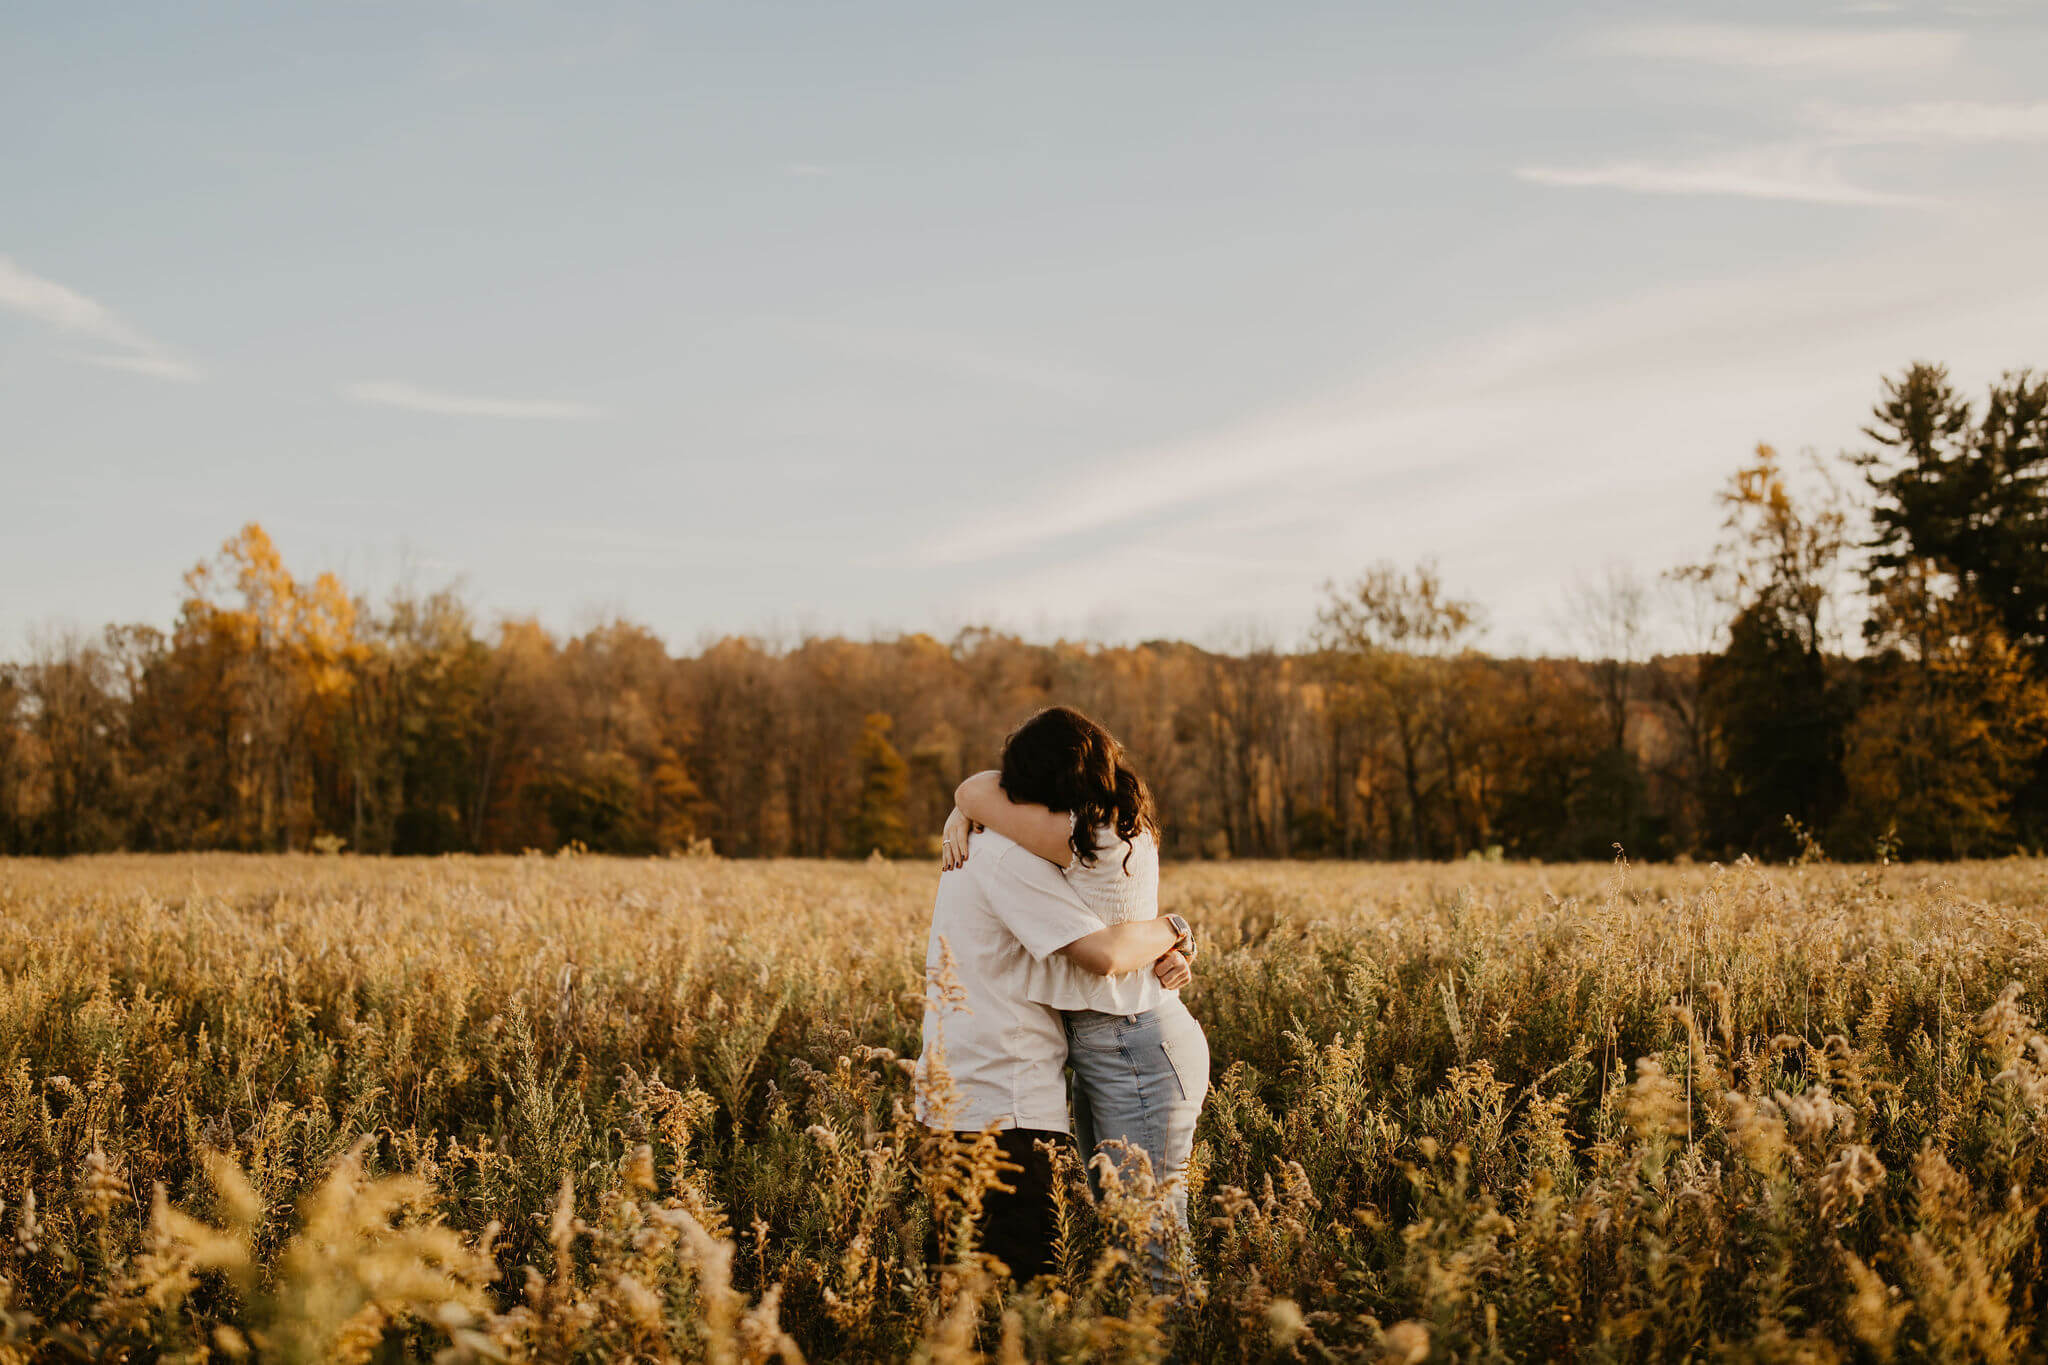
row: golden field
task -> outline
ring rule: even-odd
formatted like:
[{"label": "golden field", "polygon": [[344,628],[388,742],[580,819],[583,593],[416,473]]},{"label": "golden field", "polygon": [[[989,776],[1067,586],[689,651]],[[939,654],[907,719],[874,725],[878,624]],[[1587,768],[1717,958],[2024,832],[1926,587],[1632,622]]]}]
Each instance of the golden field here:
[{"label": "golden field", "polygon": [[1202,1293],[1181,1307],[1146,1299],[1119,1235],[1142,1189],[1076,1198],[1059,1281],[1022,1294],[992,1276],[958,1235],[961,1208],[994,1173],[973,1147],[935,1141],[905,1117],[934,867],[923,864],[520,858],[411,861],[198,855],[0,863],[0,1360],[1160,1360],[2040,1359],[2048,1049],[2031,1019],[2048,986],[2048,863],[1763,868],[1235,863],[1170,866],[1163,899],[1193,921],[1207,944],[1188,1003],[1209,1030],[1216,1070],[1193,1175]]}]

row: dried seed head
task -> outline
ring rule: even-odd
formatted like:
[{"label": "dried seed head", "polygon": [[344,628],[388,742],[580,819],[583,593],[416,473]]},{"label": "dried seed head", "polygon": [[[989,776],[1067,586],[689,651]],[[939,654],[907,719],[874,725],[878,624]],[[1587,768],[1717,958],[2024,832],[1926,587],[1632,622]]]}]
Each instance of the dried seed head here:
[{"label": "dried seed head", "polygon": [[1384,1333],[1382,1340],[1386,1360],[1401,1365],[1420,1365],[1430,1354],[1431,1336],[1427,1325],[1412,1319],[1395,1324]]},{"label": "dried seed head", "polygon": [[653,1150],[650,1144],[642,1143],[636,1146],[628,1156],[625,1163],[624,1177],[628,1186],[643,1193],[653,1193],[658,1188]]},{"label": "dried seed head", "polygon": [[81,1194],[86,1204],[100,1220],[106,1219],[117,1205],[128,1202],[131,1197],[126,1184],[118,1175],[103,1150],[96,1144],[86,1158],[81,1184]]},{"label": "dried seed head", "polygon": [[1820,1210],[1823,1218],[1832,1221],[1838,1220],[1861,1205],[1867,1195],[1881,1186],[1886,1173],[1882,1164],[1869,1149],[1859,1144],[1852,1144],[1841,1149],[1822,1171],[1816,1183],[1820,1193]]},{"label": "dried seed head", "polygon": [[1290,1349],[1306,1330],[1307,1324],[1300,1308],[1292,1299],[1276,1298],[1268,1304],[1265,1314],[1268,1329],[1276,1348],[1283,1350]]}]

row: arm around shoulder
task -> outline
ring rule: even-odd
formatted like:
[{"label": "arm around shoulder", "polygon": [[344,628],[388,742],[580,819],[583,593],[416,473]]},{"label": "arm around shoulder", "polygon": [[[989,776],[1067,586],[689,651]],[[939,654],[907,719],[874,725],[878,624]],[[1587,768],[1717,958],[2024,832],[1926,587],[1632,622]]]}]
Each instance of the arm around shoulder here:
[{"label": "arm around shoulder", "polygon": [[1072,817],[1041,805],[1013,802],[1002,789],[1000,772],[989,770],[970,775],[956,790],[956,806],[971,821],[1001,833],[1032,853],[1064,869],[1072,859]]}]

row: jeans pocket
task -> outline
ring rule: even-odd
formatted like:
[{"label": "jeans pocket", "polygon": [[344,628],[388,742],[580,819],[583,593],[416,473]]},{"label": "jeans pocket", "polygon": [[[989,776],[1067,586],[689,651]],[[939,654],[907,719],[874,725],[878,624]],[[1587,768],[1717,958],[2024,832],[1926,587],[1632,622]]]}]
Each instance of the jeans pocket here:
[{"label": "jeans pocket", "polygon": [[1177,1053],[1172,1042],[1162,1039],[1159,1044],[1179,1091],[1181,1100],[1185,1101],[1198,1098],[1206,1088],[1206,1077],[1200,1078],[1198,1083],[1189,1074],[1190,1069],[1189,1062],[1182,1059]]}]

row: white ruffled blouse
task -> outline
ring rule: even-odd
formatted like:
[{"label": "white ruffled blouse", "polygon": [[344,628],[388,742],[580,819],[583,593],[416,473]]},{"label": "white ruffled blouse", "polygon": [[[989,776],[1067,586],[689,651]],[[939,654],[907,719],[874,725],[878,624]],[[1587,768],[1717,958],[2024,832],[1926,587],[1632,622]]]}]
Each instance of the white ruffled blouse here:
[{"label": "white ruffled blouse", "polygon": [[[1127,845],[1109,825],[1095,830],[1095,860],[1090,866],[1074,855],[1062,871],[1067,883],[1105,926],[1159,916],[1159,855],[1153,835],[1142,831]],[[1107,978],[1084,970],[1057,953],[1043,961],[1033,961],[1026,980],[1029,1000],[1063,1010],[1093,1010],[1107,1013],[1134,1014],[1155,1008],[1170,993],[1161,987],[1150,968]]]}]

